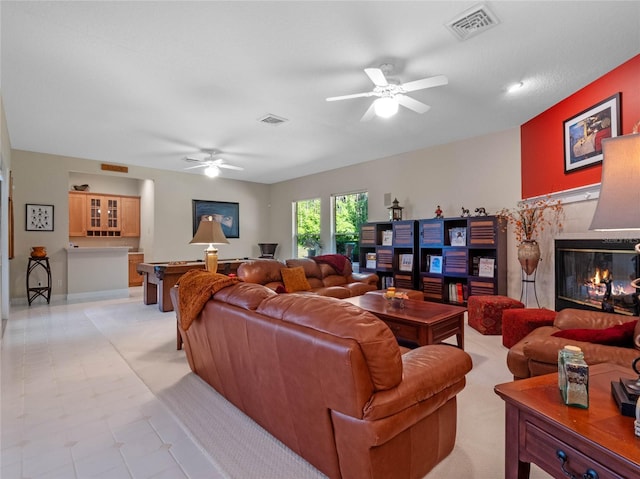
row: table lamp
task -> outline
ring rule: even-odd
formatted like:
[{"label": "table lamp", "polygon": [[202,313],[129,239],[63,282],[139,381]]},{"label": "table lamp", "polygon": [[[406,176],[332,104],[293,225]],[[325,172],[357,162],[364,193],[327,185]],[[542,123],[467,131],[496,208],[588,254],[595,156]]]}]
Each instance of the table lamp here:
[{"label": "table lamp", "polygon": [[[640,230],[640,136],[638,132],[639,121],[633,128],[633,134],[604,139],[602,143],[603,159],[601,187],[597,207],[589,229],[600,231],[627,231]],[[633,368],[639,375],[639,379],[628,379],[620,378],[620,383],[612,383],[612,392],[621,410],[625,413],[625,402],[635,405],[635,401],[640,393],[640,371],[638,367],[639,358],[633,362]],[[637,290],[640,286],[640,277],[631,281],[631,286]],[[638,312],[638,297],[636,293],[634,300],[637,316]],[[640,254],[640,244],[635,244],[635,252]]]},{"label": "table lamp", "polygon": [[210,272],[217,272],[218,258],[218,251],[214,246],[214,244],[229,244],[222,230],[220,223],[214,221],[212,216],[206,216],[201,220],[196,233],[190,243],[191,244],[207,244],[209,245],[205,252],[205,260],[206,270]]}]

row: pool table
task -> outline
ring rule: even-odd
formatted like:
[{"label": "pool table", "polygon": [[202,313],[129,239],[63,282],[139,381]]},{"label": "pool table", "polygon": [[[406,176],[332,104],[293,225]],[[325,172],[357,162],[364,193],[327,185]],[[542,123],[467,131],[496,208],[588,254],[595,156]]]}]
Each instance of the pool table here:
[{"label": "pool table", "polygon": [[[176,284],[178,280],[183,274],[192,269],[205,269],[205,264],[203,260],[197,261],[185,261],[169,262],[147,263],[139,263],[136,267],[137,272],[144,276],[143,285],[143,298],[144,304],[158,304],[159,309],[164,312],[173,311],[173,307],[170,297],[170,290]],[[218,273],[225,274],[235,273],[239,265],[250,258],[243,259],[219,260],[218,265]]]}]

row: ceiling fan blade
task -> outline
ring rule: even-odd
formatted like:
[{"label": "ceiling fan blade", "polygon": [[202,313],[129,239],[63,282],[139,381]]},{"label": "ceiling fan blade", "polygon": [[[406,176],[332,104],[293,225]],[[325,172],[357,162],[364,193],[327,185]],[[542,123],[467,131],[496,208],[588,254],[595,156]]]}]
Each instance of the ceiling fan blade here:
[{"label": "ceiling fan blade", "polygon": [[440,86],[448,84],[448,78],[443,75],[440,75],[432,77],[413,81],[405,83],[399,86],[407,92],[423,89]]},{"label": "ceiling fan blade", "polygon": [[222,168],[228,169],[241,171],[245,169],[242,167],[237,166],[224,163],[217,163],[215,166]]},{"label": "ceiling fan blade", "polygon": [[374,93],[372,92],[367,92],[365,93],[360,93],[347,95],[332,97],[326,98],[326,101],[333,101],[349,99],[363,97],[369,97],[374,95]]},{"label": "ceiling fan blade", "polygon": [[363,122],[370,121],[375,115],[375,108],[374,106],[375,102],[372,102],[370,106],[362,117],[360,121]]},{"label": "ceiling fan blade", "polygon": [[427,112],[431,107],[408,96],[400,94],[396,94],[394,98],[398,101],[399,104],[403,106],[420,114]]},{"label": "ceiling fan blade", "polygon": [[187,170],[196,168],[207,167],[210,165],[208,164],[199,164],[201,165],[197,165],[185,168],[183,169]]},{"label": "ceiling fan blade", "polygon": [[192,162],[196,162],[201,163],[204,161],[206,161],[206,157],[205,159],[189,156],[188,156],[184,158],[185,161]]},{"label": "ceiling fan blade", "polygon": [[366,68],[364,71],[375,85],[383,87],[388,85],[387,79],[384,74],[380,68]]}]

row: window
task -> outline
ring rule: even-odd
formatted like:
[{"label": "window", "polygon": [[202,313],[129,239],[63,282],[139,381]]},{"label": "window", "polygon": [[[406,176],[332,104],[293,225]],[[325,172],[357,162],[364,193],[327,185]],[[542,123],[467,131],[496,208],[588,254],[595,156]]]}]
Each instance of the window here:
[{"label": "window", "polygon": [[334,212],[334,236],[336,248],[336,253],[343,254],[349,258],[354,263],[358,262],[359,252],[359,233],[361,224],[366,223],[368,219],[368,194],[363,192],[340,195],[333,196]]},{"label": "window", "polygon": [[296,257],[310,257],[321,253],[322,244],[320,240],[321,236],[321,228],[320,230],[321,219],[320,215],[321,211],[321,204],[320,199],[312,199],[294,202],[294,207],[295,223],[294,228],[295,240],[294,242],[297,246],[295,254]]}]

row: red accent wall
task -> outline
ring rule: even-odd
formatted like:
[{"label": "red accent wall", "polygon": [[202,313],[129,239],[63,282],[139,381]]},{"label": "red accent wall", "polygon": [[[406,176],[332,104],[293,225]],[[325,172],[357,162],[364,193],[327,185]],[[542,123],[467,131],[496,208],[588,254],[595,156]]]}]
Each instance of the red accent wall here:
[{"label": "red accent wall", "polygon": [[601,163],[565,174],[564,165],[563,122],[618,92],[621,92],[621,135],[630,134],[635,123],[640,121],[640,54],[621,65],[521,126],[521,179],[522,198],[529,198],[597,183],[601,181]]}]

